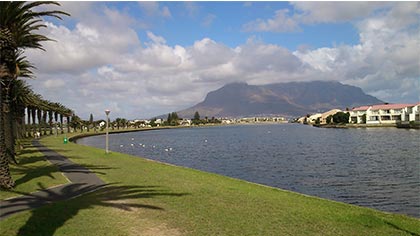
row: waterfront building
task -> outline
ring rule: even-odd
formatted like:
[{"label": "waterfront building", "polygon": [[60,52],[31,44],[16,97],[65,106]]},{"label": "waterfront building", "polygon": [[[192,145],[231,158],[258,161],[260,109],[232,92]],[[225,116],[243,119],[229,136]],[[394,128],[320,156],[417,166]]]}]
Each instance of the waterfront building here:
[{"label": "waterfront building", "polygon": [[276,123],[284,123],[288,121],[283,117],[279,117],[263,116],[259,116],[257,117],[247,117],[241,118],[239,119],[239,123]]},{"label": "waterfront building", "polygon": [[307,117],[305,116],[298,118],[297,122],[302,124],[306,123]]},{"label": "waterfront building", "polygon": [[191,126],[192,122],[192,120],[190,119],[183,119],[180,121],[180,125],[183,126]]},{"label": "waterfront building", "polygon": [[384,104],[363,106],[354,108],[350,111],[349,123],[362,124],[364,123],[369,124],[393,124],[415,122],[419,122],[419,110],[420,103],[415,104]]},{"label": "waterfront building", "polygon": [[318,119],[321,119],[322,115],[321,113],[315,113],[317,114],[310,115],[306,120],[307,123],[310,124],[315,124]]},{"label": "waterfront building", "polygon": [[327,124],[327,118],[330,116],[332,116],[339,112],[343,111],[339,109],[333,109],[331,110],[330,110],[321,114],[320,120],[320,124]]}]

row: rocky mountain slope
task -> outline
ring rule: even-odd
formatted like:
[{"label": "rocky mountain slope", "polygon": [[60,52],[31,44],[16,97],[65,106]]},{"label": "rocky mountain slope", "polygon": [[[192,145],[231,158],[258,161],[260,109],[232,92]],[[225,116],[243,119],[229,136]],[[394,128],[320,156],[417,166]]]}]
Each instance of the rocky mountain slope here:
[{"label": "rocky mountain slope", "polygon": [[322,112],[335,108],[344,109],[362,105],[383,103],[384,102],[372,96],[366,94],[358,87],[342,84],[338,82],[313,81],[311,82],[295,82],[264,85],[249,85],[245,83],[236,83],[228,84],[217,90],[208,93],[205,100],[190,108],[178,112],[179,117],[189,118],[193,117],[194,112],[198,111],[202,117],[234,117],[257,116],[266,115],[264,116],[278,115],[290,117],[297,116],[301,116],[309,113]]}]

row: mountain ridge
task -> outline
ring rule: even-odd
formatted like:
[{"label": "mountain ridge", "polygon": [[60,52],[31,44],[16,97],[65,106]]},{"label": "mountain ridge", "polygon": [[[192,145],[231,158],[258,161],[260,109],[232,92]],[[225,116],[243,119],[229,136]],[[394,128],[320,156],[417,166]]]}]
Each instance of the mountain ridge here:
[{"label": "mountain ridge", "polygon": [[363,92],[361,88],[355,86],[343,84],[335,81],[311,81],[309,82],[299,82],[279,83],[263,85],[251,85],[241,82],[231,83],[224,86],[207,94],[204,100],[189,108],[177,112],[180,117],[187,118],[192,118],[197,110],[202,117],[227,117],[264,116],[278,116],[293,117],[305,115],[309,113],[322,112],[335,108],[344,109],[363,105],[384,103],[375,97],[374,97]]}]

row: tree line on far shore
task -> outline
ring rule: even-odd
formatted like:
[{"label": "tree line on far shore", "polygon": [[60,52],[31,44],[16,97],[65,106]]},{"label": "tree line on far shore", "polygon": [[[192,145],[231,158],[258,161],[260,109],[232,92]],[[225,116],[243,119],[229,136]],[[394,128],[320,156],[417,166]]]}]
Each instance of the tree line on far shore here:
[{"label": "tree line on far shore", "polygon": [[185,119],[178,116],[179,115],[175,112],[169,113],[166,119],[166,120],[163,121],[159,123],[157,118],[153,118],[150,123],[150,127],[155,127],[159,125],[168,126],[190,125],[194,125],[215,124],[219,124],[223,122],[221,120],[214,117],[209,118],[206,116],[202,119],[198,111],[196,111],[193,117],[189,119]]}]

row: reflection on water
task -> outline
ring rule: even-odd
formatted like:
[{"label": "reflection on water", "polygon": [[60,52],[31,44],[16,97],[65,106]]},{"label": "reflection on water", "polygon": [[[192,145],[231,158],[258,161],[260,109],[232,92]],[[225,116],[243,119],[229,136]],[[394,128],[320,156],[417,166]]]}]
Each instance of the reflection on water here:
[{"label": "reflection on water", "polygon": [[[308,126],[292,124],[256,125],[212,127],[147,131],[134,133],[114,134],[110,136],[110,150],[117,151],[174,164],[202,170],[307,194],[363,206],[420,217],[420,131],[391,128],[351,129],[321,129]],[[77,143],[103,148],[105,136],[81,138]]]}]

